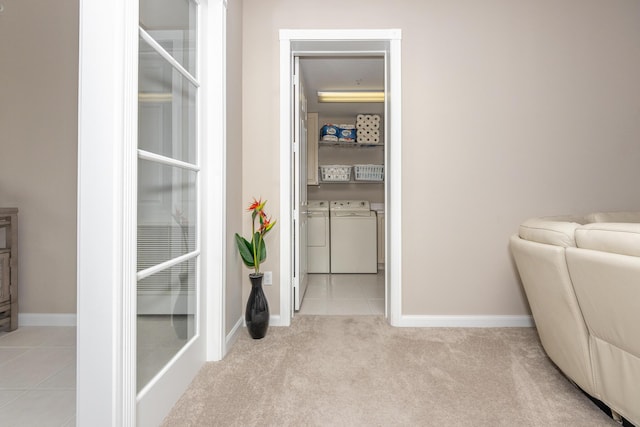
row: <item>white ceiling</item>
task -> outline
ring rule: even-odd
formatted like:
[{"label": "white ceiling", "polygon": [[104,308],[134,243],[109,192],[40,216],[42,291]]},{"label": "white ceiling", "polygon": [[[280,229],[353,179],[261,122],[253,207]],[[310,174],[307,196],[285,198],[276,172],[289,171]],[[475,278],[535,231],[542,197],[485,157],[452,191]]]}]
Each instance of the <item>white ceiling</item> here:
[{"label": "white ceiling", "polygon": [[384,103],[317,103],[317,91],[338,90],[384,90],[384,60],[382,56],[376,57],[366,56],[348,57],[342,56],[328,57],[314,56],[312,57],[301,57],[300,64],[303,82],[306,90],[309,112],[317,112],[324,116],[354,116],[360,113],[367,113],[382,114],[384,109]]}]

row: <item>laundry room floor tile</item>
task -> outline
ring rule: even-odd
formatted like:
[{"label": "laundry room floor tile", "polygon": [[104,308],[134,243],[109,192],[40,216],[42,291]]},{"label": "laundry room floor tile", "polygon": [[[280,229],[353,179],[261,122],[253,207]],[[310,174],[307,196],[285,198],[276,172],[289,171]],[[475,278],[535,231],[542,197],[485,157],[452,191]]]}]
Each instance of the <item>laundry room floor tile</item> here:
[{"label": "laundry room floor tile", "polygon": [[374,274],[309,274],[309,281],[299,314],[316,315],[383,315],[385,307],[385,279],[384,270]]}]

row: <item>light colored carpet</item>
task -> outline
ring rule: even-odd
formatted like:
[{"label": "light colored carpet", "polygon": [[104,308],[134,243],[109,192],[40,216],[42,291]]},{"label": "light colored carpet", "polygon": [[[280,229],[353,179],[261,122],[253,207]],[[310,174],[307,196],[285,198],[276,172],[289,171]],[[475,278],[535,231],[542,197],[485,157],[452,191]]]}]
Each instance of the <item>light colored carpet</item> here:
[{"label": "light colored carpet", "polygon": [[619,426],[592,403],[560,373],[545,355],[533,328],[454,328],[395,328],[388,326],[383,318],[370,316],[346,317],[296,316],[290,328],[270,328],[264,340],[252,340],[245,331],[224,360],[206,364],[164,421],[165,426],[516,426]]}]

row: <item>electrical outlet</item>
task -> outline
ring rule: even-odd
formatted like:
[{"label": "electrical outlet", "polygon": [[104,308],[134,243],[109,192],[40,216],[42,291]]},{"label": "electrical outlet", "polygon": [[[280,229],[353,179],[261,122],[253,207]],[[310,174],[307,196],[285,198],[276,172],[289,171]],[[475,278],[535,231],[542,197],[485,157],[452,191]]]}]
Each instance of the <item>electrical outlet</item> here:
[{"label": "electrical outlet", "polygon": [[272,272],[270,271],[265,271],[264,274],[264,285],[272,285]]}]

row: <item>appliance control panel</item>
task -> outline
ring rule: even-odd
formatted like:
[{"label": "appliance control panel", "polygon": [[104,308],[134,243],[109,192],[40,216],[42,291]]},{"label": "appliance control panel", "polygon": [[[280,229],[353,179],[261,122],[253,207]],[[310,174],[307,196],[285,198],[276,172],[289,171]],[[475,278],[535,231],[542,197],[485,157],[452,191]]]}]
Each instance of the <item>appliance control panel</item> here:
[{"label": "appliance control panel", "polygon": [[320,211],[320,212],[329,210],[329,202],[325,200],[309,200],[308,202],[307,209],[310,211]]},{"label": "appliance control panel", "polygon": [[333,211],[370,211],[370,202],[365,200],[341,200],[339,201],[331,201],[330,205],[331,205],[330,209]]}]

